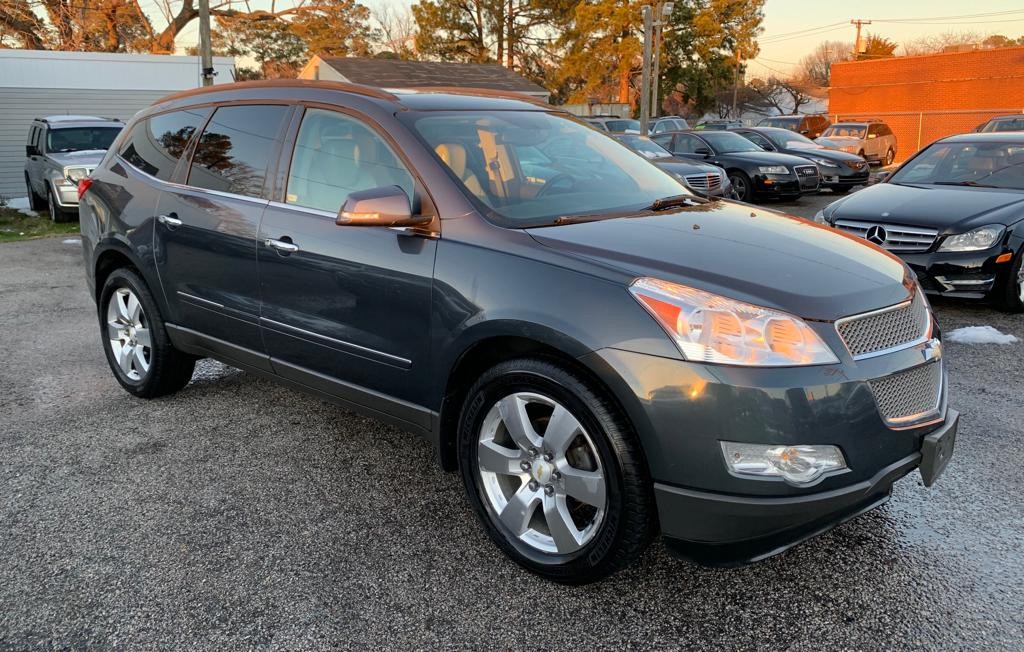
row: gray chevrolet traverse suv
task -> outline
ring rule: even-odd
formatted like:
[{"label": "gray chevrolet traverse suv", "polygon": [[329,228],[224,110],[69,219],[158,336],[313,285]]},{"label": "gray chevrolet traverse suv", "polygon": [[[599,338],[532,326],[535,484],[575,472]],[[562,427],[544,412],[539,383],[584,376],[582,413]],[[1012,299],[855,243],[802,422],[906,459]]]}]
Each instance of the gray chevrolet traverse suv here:
[{"label": "gray chevrolet traverse suv", "polygon": [[[899,259],[868,243],[813,223],[745,205],[696,197],[630,149],[546,105],[498,96],[446,90],[390,92],[343,84],[295,80],[227,85],[169,96],[135,117],[90,178],[81,181],[81,228],[88,281],[97,303],[102,346],[117,381],[134,396],[149,398],[177,392],[189,382],[197,357],[211,357],[420,434],[430,441],[443,468],[458,472],[486,532],[515,562],[544,577],[569,584],[593,581],[631,563],[658,532],[674,552],[711,564],[739,564],[767,557],[887,501],[893,483],[916,468],[929,486],[950,460],[959,414],[946,406],[946,376],[937,326],[913,275]],[[536,149],[558,137],[573,144],[538,157]]]},{"label": "gray chevrolet traverse suv", "polygon": [[60,115],[35,119],[30,127],[26,149],[24,176],[31,210],[46,210],[53,221],[62,222],[74,219],[78,208],[77,184],[90,173],[122,129],[123,123],[115,119],[76,115]]}]

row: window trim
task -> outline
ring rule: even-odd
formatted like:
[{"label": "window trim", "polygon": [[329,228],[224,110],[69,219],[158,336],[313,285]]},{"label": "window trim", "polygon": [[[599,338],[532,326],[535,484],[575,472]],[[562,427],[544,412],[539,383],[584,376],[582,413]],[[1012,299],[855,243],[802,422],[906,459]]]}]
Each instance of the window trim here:
[{"label": "window trim", "polygon": [[[191,156],[191,149],[196,138],[196,133],[201,133],[200,127],[192,134],[186,146],[166,181],[144,171],[129,161],[122,155],[122,151],[130,141],[133,133],[139,126],[153,118],[172,113],[186,111],[195,108],[202,108],[207,105],[191,105],[185,107],[181,107],[153,113],[139,118],[122,128],[121,132],[108,151],[113,152],[115,158],[121,163],[155,181],[174,186],[182,185],[176,181],[181,162],[186,156]],[[212,115],[212,111],[202,122],[203,127]]]}]

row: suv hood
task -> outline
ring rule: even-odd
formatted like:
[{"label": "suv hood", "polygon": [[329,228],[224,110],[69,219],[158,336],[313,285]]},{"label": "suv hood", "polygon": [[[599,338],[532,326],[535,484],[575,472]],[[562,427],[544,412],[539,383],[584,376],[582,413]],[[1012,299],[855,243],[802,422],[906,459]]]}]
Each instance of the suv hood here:
[{"label": "suv hood", "polygon": [[798,218],[729,202],[718,201],[669,213],[530,229],[526,231],[539,243],[564,253],[602,262],[635,277],[649,276],[687,285],[762,306],[779,309],[804,318],[829,321],[895,304],[908,298],[906,267],[898,258],[858,238]]},{"label": "suv hood", "polygon": [[936,228],[941,232],[958,232],[991,223],[1011,224],[1024,218],[1024,193],[1019,191],[949,186],[912,186],[886,182],[867,187],[836,202],[826,213],[829,222],[844,219]]},{"label": "suv hood", "polygon": [[106,150],[82,150],[82,151],[59,153],[51,153],[47,154],[48,158],[62,166],[79,166],[94,167],[99,164],[106,153]]}]

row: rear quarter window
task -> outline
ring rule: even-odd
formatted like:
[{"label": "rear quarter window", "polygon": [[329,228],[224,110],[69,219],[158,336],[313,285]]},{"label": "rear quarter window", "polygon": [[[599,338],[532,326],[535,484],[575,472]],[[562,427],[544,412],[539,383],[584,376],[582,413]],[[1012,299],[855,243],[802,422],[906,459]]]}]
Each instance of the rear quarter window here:
[{"label": "rear quarter window", "polygon": [[233,105],[219,107],[210,120],[199,139],[192,160],[188,178],[188,186],[254,197],[261,196],[269,161],[284,118],[290,107],[283,105]]},{"label": "rear quarter window", "polygon": [[204,123],[211,110],[207,107],[169,112],[144,119],[135,124],[121,146],[119,155],[132,166],[158,179],[165,181],[170,179],[177,164],[193,135]]}]

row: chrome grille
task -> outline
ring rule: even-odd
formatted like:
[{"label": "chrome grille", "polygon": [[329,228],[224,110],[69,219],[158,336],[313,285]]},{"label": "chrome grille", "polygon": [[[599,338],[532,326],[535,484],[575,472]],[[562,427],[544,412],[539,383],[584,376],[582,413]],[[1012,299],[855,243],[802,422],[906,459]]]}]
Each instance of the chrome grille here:
[{"label": "chrome grille", "polygon": [[938,232],[934,229],[848,220],[838,220],[834,223],[836,228],[868,240],[892,252],[923,252],[929,250],[937,238]]},{"label": "chrome grille", "polygon": [[722,178],[720,174],[714,173],[705,173],[703,174],[686,175],[685,179],[687,184],[695,189],[702,190],[713,190],[721,187]]},{"label": "chrome grille", "polygon": [[887,425],[894,427],[907,426],[936,415],[940,408],[942,385],[942,365],[940,360],[870,381],[867,381],[873,394],[880,413]]},{"label": "chrome grille", "polygon": [[926,340],[930,332],[930,316],[927,304],[920,292],[915,292],[912,300],[883,309],[841,319],[836,322],[836,329],[852,356],[856,359],[870,357],[893,349],[912,345]]},{"label": "chrome grille", "polygon": [[819,186],[820,180],[819,172],[817,167],[813,165],[795,166],[794,170],[800,181],[801,189],[815,189]]}]

